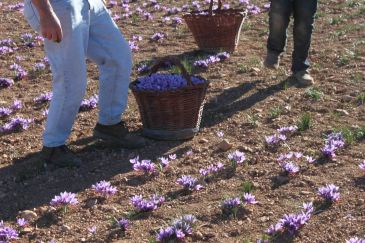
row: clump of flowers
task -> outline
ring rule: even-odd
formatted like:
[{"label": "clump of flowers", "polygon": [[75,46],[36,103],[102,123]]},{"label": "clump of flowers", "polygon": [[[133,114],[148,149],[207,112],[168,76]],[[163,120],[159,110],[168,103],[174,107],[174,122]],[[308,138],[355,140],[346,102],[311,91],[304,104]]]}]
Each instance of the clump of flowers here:
[{"label": "clump of flowers", "polygon": [[279,134],[284,134],[296,132],[298,129],[299,128],[295,125],[292,126],[282,127],[278,129],[277,128],[277,132],[281,133]]},{"label": "clump of flowers", "polygon": [[362,238],[354,237],[348,240],[346,240],[346,243],[365,243],[365,238]]},{"label": "clump of flowers", "polygon": [[4,226],[6,225],[2,222],[4,221],[0,221],[0,242],[13,242],[13,241],[18,239],[18,232],[12,228],[10,227]]},{"label": "clump of flowers", "polygon": [[53,97],[53,93],[51,92],[46,92],[48,93],[44,93],[40,95],[33,99],[33,100],[36,104],[40,104],[45,103],[49,101],[51,101],[52,97]]},{"label": "clump of flowers", "polygon": [[16,132],[24,130],[27,130],[32,122],[33,122],[33,119],[27,119],[19,117],[15,117],[17,118],[12,118],[9,122],[0,127],[0,133],[5,133]]},{"label": "clump of flowers", "polygon": [[12,112],[12,110],[8,108],[4,107],[0,107],[0,118],[3,118],[9,116]]},{"label": "clump of flowers", "polygon": [[238,211],[240,206],[241,206],[241,201],[239,197],[234,197],[236,198],[228,198],[224,200],[221,206],[222,210],[222,213],[226,215],[233,215],[235,218],[236,216]]},{"label": "clump of flowers", "polygon": [[148,175],[155,174],[156,172],[156,165],[150,160],[144,160],[140,161],[139,158],[139,156],[138,156],[135,158],[130,160],[130,164],[131,162],[133,165],[133,169],[136,171],[141,171],[145,173],[146,174],[150,174]]},{"label": "clump of flowers", "polygon": [[156,236],[156,240],[159,242],[168,242],[183,241],[187,236],[192,235],[193,231],[194,224],[196,223],[196,218],[192,215],[185,215],[173,221],[169,227],[163,228],[160,229]]},{"label": "clump of flowers", "polygon": [[132,205],[135,207],[138,212],[149,212],[154,210],[158,208],[164,203],[165,199],[163,196],[160,196],[156,194],[153,195],[153,196],[148,199],[142,199],[144,198],[140,195],[137,195],[132,197],[131,200]]},{"label": "clump of flowers", "polygon": [[98,96],[94,95],[96,96],[93,96],[88,99],[84,99],[81,103],[80,107],[80,111],[88,111],[96,108],[98,103]]},{"label": "clump of flowers", "polygon": [[149,39],[152,41],[158,42],[163,40],[163,39],[167,37],[167,34],[163,33],[162,33],[156,32],[158,33],[153,34],[151,38]]},{"label": "clump of flowers", "polygon": [[303,159],[309,163],[313,163],[315,161],[313,157],[309,156],[304,156],[303,153],[299,152],[288,152],[290,153],[282,154],[276,159],[280,162],[278,163],[282,163],[286,161],[296,161],[298,163],[302,161]]},{"label": "clump of flowers", "polygon": [[238,164],[239,165],[243,163],[246,159],[245,153],[241,152],[237,150],[233,152],[228,155],[228,158],[231,162],[232,167],[235,168],[236,168]]},{"label": "clump of flowers", "polygon": [[198,179],[194,178],[195,177],[189,176],[184,175],[178,179],[177,180],[177,184],[178,184],[184,187],[184,189],[191,191],[195,191],[199,190],[203,188],[204,187],[200,184],[199,183]]},{"label": "clump of flowers", "polygon": [[206,59],[198,60],[194,62],[194,66],[202,68],[208,68],[208,66],[214,63],[221,62],[229,58],[230,56],[230,54],[226,52],[222,52],[215,55],[208,56]]},{"label": "clump of flowers", "polygon": [[[187,86],[187,82],[183,76],[178,74],[168,74],[156,73],[154,74],[138,78],[138,83],[137,81],[136,87],[138,90],[161,91],[174,90],[182,88]],[[193,84],[199,84],[204,83],[204,80],[200,78],[196,77],[191,77]]]},{"label": "clump of flowers", "polygon": [[333,184],[329,184],[323,187],[320,187],[318,190],[318,194],[324,199],[326,203],[331,203],[339,201],[340,198],[339,187],[338,187]]},{"label": "clump of flowers", "polygon": [[294,235],[298,232],[300,228],[304,226],[308,221],[310,219],[313,212],[313,204],[311,203],[306,203],[304,204],[303,205],[303,211],[302,211],[298,214],[285,214],[275,225],[271,225],[267,231],[265,232],[268,234],[272,236],[280,234],[285,234]]},{"label": "clump of flowers", "polygon": [[297,165],[292,162],[285,162],[281,164],[281,166],[284,171],[287,175],[294,175],[298,173],[300,169],[298,165]]},{"label": "clump of flowers", "polygon": [[267,144],[269,146],[276,146],[280,143],[286,141],[287,137],[283,134],[273,134],[275,135],[265,136],[266,145]]},{"label": "clump of flowers", "polygon": [[203,168],[199,170],[199,172],[203,177],[207,177],[211,175],[213,175],[217,173],[223,169],[224,167],[224,165],[220,162],[216,163],[218,164],[211,164],[205,169]]},{"label": "clump of flowers", "polygon": [[117,193],[117,191],[116,187],[112,186],[111,183],[104,180],[102,181],[101,181],[92,186],[92,189],[97,193],[106,198],[112,196]]},{"label": "clump of flowers", "polygon": [[360,169],[364,172],[365,172],[365,159],[359,166]]},{"label": "clump of flowers", "polygon": [[334,132],[334,133],[329,134],[326,139],[325,145],[324,146],[321,150],[322,154],[327,158],[332,159],[337,156],[336,155],[335,152],[339,149],[345,146],[345,141],[342,133],[338,132],[339,133]]},{"label": "clump of flowers", "polygon": [[129,229],[129,224],[130,224],[128,219],[124,218],[122,218],[118,219],[114,218],[114,225],[122,231],[124,232],[127,231],[128,227]]},{"label": "clump of flowers", "polygon": [[62,192],[64,193],[60,193],[60,195],[57,195],[51,200],[50,205],[52,206],[59,207],[63,208],[63,213],[65,214],[67,211],[68,207],[77,205],[79,203],[76,197],[76,194],[68,192]]}]

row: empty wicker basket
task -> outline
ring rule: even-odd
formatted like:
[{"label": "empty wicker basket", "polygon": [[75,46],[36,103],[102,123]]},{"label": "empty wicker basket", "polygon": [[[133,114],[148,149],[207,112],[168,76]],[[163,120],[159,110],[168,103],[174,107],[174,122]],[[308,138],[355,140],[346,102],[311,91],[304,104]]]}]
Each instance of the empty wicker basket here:
[{"label": "empty wicker basket", "polygon": [[143,125],[143,134],[148,137],[163,140],[182,140],[192,138],[199,130],[203,108],[205,100],[205,96],[209,82],[201,78],[204,83],[197,84],[193,84],[189,75],[181,63],[176,59],[169,58],[159,61],[156,65],[152,67],[150,75],[157,72],[162,65],[168,61],[180,68],[183,76],[187,81],[187,86],[175,90],[157,91],[142,90],[137,88],[138,80],[131,83],[130,87],[136,99],[139,109]]},{"label": "empty wicker basket", "polygon": [[247,14],[244,10],[232,9],[222,10],[222,0],[218,0],[218,8],[213,11],[213,0],[211,0],[209,10],[201,12],[196,11],[185,15],[183,17],[194,37],[194,38],[200,49],[207,51],[221,51],[234,52],[238,44],[242,25]]}]

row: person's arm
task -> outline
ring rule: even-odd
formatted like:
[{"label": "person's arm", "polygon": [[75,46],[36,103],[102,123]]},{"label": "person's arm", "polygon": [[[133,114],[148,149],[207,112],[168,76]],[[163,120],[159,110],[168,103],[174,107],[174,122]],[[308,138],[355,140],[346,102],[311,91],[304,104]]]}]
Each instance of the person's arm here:
[{"label": "person's arm", "polygon": [[43,37],[56,42],[61,42],[63,35],[61,25],[59,20],[57,16],[54,12],[48,0],[32,0],[33,5],[35,6],[38,11],[40,17],[40,21],[41,33]]}]

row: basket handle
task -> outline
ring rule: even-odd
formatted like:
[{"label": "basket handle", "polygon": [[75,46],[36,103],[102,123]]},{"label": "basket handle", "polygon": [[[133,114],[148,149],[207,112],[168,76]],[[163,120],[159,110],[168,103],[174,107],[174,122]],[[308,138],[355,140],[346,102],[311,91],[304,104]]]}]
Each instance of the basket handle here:
[{"label": "basket handle", "polygon": [[157,72],[166,62],[170,62],[171,63],[180,69],[182,75],[187,81],[187,85],[189,86],[193,86],[193,84],[191,78],[191,77],[184,66],[183,65],[177,58],[169,57],[165,57],[160,59],[151,67],[150,72],[149,76]]},{"label": "basket handle", "polygon": [[[212,15],[213,15],[213,10],[214,0],[211,0],[210,3],[209,10],[209,14]],[[218,0],[218,6],[217,11],[220,11],[222,7],[222,1],[220,0]]]}]

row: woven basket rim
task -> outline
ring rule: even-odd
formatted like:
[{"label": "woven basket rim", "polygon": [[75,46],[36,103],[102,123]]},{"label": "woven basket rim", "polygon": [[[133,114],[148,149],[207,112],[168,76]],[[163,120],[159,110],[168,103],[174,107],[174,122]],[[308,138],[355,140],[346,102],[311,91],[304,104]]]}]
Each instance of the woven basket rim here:
[{"label": "woven basket rim", "polygon": [[160,95],[162,94],[166,95],[170,94],[174,94],[181,93],[185,91],[199,89],[203,89],[209,86],[210,82],[200,76],[195,76],[193,77],[197,77],[203,80],[204,82],[200,84],[195,84],[192,86],[186,86],[182,88],[174,90],[159,91],[147,90],[138,90],[135,86],[135,85],[138,81],[138,79],[135,80],[129,84],[129,88],[134,92],[141,94],[152,94],[150,95],[156,94]]},{"label": "woven basket rim", "polygon": [[245,16],[245,11],[241,9],[225,9],[227,10],[222,10],[216,11],[218,10],[213,10],[213,14],[215,15],[205,14],[203,15],[200,13],[205,12],[209,12],[209,10],[199,11],[192,11],[183,15],[183,18],[188,17],[211,17],[223,15],[236,15]]}]

